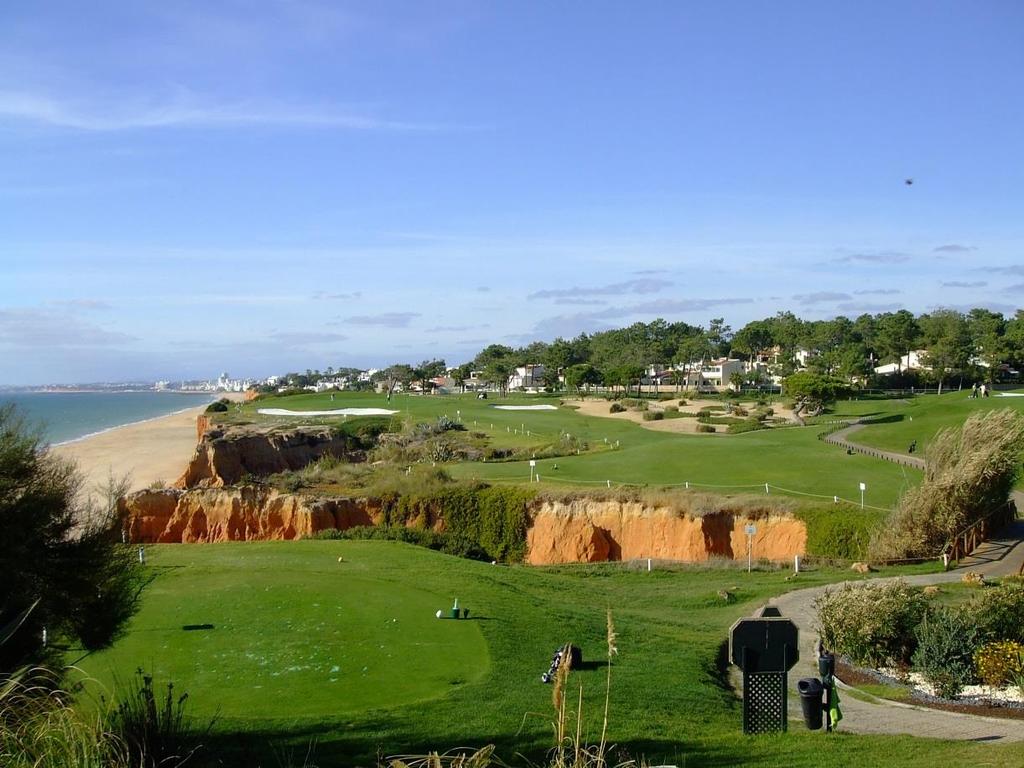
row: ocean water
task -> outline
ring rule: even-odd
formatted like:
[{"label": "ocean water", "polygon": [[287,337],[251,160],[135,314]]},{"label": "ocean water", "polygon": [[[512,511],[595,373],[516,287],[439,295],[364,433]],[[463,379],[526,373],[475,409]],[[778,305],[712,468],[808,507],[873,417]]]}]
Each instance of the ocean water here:
[{"label": "ocean water", "polygon": [[34,393],[0,393],[0,405],[13,402],[18,411],[31,425],[39,427],[46,441],[55,444],[69,441],[117,427],[162,416],[208,403],[215,399],[211,394],[186,394],[151,392],[120,392]]}]

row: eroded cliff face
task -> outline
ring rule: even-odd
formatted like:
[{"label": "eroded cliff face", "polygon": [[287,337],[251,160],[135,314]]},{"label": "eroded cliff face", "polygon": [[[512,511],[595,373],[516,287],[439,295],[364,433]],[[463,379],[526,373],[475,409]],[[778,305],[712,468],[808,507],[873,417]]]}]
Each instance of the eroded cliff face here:
[{"label": "eroded cliff face", "polygon": [[527,562],[534,565],[653,558],[698,562],[711,558],[746,559],[747,550],[746,525],[755,524],[757,531],[753,538],[753,553],[756,558],[783,561],[806,551],[806,528],[803,522],[787,515],[767,513],[753,517],[726,510],[694,517],[669,507],[651,507],[639,502],[600,501],[583,497],[570,501],[538,502],[531,511],[532,523],[527,532]]},{"label": "eroded cliff face", "polygon": [[347,437],[333,434],[328,428],[299,428],[284,430],[261,430],[246,427],[210,428],[208,420],[201,416],[197,422],[198,444],[195,452],[183,474],[175,483],[176,488],[221,487],[237,484],[246,474],[258,477],[285,471],[300,469],[324,456],[332,456],[350,461],[361,461],[364,457],[363,452],[350,449]]},{"label": "eroded cliff face", "polygon": [[[694,517],[669,507],[651,507],[641,503],[581,498],[565,501],[535,501],[529,510],[526,563],[537,565],[651,558],[698,562],[714,557],[743,560],[746,556],[746,525],[753,523],[758,528],[753,541],[754,557],[785,562],[806,549],[806,529],[804,523],[789,516],[765,511],[752,517],[727,510]],[[263,487],[246,487],[149,490],[133,494],[120,501],[128,535],[133,542],[188,543],[246,540],[290,540],[309,536],[319,531],[379,524],[384,515],[379,498],[310,498]],[[444,530],[443,510],[439,517],[429,520],[411,519],[407,525]]]},{"label": "eroded cliff face", "polygon": [[138,543],[200,543],[226,541],[287,540],[302,538],[327,529],[346,529],[356,526],[378,524],[382,508],[378,500],[366,498],[312,499],[263,487],[245,486],[225,489],[214,488],[146,490],[131,494],[118,502],[129,540]]}]

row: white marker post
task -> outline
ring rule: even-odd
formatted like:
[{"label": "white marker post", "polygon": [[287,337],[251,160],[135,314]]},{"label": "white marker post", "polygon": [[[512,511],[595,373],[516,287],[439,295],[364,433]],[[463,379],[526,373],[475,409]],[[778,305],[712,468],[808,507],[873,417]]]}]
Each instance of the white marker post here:
[{"label": "white marker post", "polygon": [[530,482],[532,483],[534,480],[534,473],[536,465],[536,461],[531,459],[529,462],[530,472]]},{"label": "white marker post", "polygon": [[752,565],[752,540],[757,531],[756,526],[752,524],[748,524],[744,529],[748,539],[748,574],[751,573]]},{"label": "white marker post", "polygon": [[860,482],[859,487],[861,499],[861,509],[864,509],[865,505],[865,497],[866,485],[864,482]]}]

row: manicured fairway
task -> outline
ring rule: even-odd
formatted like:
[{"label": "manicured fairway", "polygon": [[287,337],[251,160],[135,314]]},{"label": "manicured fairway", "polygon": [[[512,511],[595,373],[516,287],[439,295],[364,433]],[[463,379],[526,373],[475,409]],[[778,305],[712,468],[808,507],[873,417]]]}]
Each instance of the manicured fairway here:
[{"label": "manicured fairway", "polygon": [[[430,420],[442,415],[461,419],[468,429],[487,433],[495,446],[538,446],[554,441],[563,430],[587,442],[592,450],[584,455],[537,461],[542,483],[579,487],[626,484],[660,486],[686,484],[727,493],[763,493],[765,482],[794,494],[814,494],[827,501],[835,497],[859,500],[859,482],[867,484],[866,504],[890,509],[907,486],[919,482],[919,471],[845,452],[816,439],[823,426],[789,428],[725,436],[683,435],[650,430],[629,421],[581,415],[571,408],[572,399],[556,411],[502,411],[493,405],[559,403],[557,398],[518,396],[478,400],[473,396],[395,396],[391,407],[409,419]],[[259,402],[260,407],[285,403],[294,410],[313,410],[329,407],[386,407],[383,395],[339,392],[332,403],[327,395],[307,395]],[[531,471],[526,461],[510,462],[474,462],[451,465],[448,470],[457,477],[472,477],[492,481],[528,482]],[[255,414],[255,403],[242,410],[244,418],[271,421]]]},{"label": "manicured fairway", "polygon": [[140,665],[159,679],[173,680],[188,691],[208,691],[214,695],[195,697],[196,712],[230,718],[305,717],[347,713],[440,696],[483,675],[489,664],[478,621],[437,620],[435,611],[450,608],[454,596],[422,590],[414,584],[379,580],[364,561],[369,555],[356,547],[346,548],[351,558],[339,563],[333,549],[313,545],[300,549],[261,545],[150,549],[150,583],[141,612],[133,620],[129,631],[113,650],[88,657],[81,666],[108,685]]},{"label": "manicured fairway", "polygon": [[[112,650],[78,660],[82,669],[108,682],[112,664],[126,680],[138,665],[155,670],[160,684],[169,670],[179,691],[187,690],[196,713],[222,712],[206,742],[227,767],[286,764],[279,756],[291,753],[300,764],[311,742],[319,766],[375,765],[380,756],[495,743],[504,760],[523,765],[518,752],[538,760],[551,745],[551,687],[539,682],[557,645],[572,640],[584,650],[584,666],[569,677],[568,698],[575,703],[582,687],[585,739],[599,738],[607,668],[606,609],[611,606],[618,635],[618,655],[612,659],[609,739],[619,753],[644,758],[651,764],[699,766],[828,766],[877,765],[929,768],[939,765],[1021,766],[1024,747],[953,743],[906,738],[811,734],[793,722],[790,734],[746,739],[740,733],[740,708],[725,675],[721,652],[730,624],[774,595],[792,588],[851,578],[845,570],[804,573],[794,582],[785,571],[753,572],[707,566],[649,573],[614,564],[543,569],[493,566],[392,542],[302,541],[149,547],[150,570],[157,574],[128,633]],[[421,613],[456,596],[471,610],[471,621],[418,620]],[[331,685],[329,664],[376,674],[372,686],[357,675]],[[266,688],[268,673],[303,666],[272,691]],[[213,631],[186,633],[179,628],[184,621],[213,622]],[[349,622],[329,616],[332,604],[357,612]],[[726,604],[717,593],[730,588],[737,600]]]},{"label": "manicured fairway", "polygon": [[997,394],[987,398],[970,399],[968,390],[936,396],[920,396],[903,405],[900,409],[878,415],[878,422],[859,431],[856,440],[865,444],[893,451],[906,452],[910,443],[916,440],[918,451],[925,449],[933,436],[943,428],[960,426],[971,414],[1005,408],[1010,408],[1024,413],[1024,397],[1001,397]]}]

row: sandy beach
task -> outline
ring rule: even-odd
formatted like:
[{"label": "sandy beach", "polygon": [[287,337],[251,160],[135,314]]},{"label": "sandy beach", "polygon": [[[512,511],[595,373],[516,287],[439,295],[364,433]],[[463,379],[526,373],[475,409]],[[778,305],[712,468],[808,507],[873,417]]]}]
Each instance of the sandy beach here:
[{"label": "sandy beach", "polygon": [[105,484],[111,472],[115,477],[130,476],[132,491],[144,488],[160,480],[169,485],[181,475],[196,447],[196,417],[205,410],[206,404],[181,412],[121,427],[52,448],[52,453],[75,461],[86,478],[86,487],[91,492],[100,484]]}]

